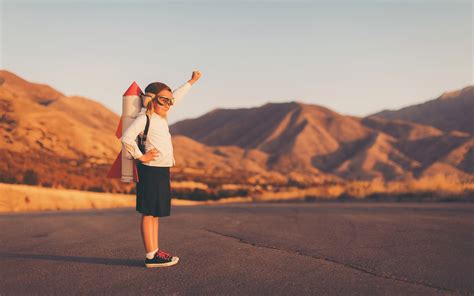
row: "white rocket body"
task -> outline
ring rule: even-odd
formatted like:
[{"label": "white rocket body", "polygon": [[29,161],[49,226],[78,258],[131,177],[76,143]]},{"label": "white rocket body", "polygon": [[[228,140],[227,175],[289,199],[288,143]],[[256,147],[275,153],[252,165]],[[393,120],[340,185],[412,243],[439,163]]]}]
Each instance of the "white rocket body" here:
[{"label": "white rocket body", "polygon": [[[139,95],[124,95],[122,105],[122,136],[125,131],[131,124],[134,121],[141,109],[141,99]],[[133,181],[133,165],[134,161],[132,156],[128,152],[122,144],[122,174],[121,181],[129,183]]]},{"label": "white rocket body", "polygon": [[[126,130],[136,118],[142,109],[142,104],[140,96],[142,91],[134,81],[123,95],[122,102],[122,114],[115,135],[120,139]],[[108,178],[120,178],[122,182],[130,183],[131,182],[138,182],[138,174],[135,161],[128,151],[125,148],[123,144],[121,151],[112,165],[107,175]]]},{"label": "white rocket body", "polygon": [[[140,96],[142,92],[141,90],[134,81],[128,89],[123,95],[122,102],[122,136],[125,131],[132,123],[140,112],[142,107],[142,102]],[[127,183],[134,182],[134,161],[135,161],[122,144],[122,176],[121,181]]]}]

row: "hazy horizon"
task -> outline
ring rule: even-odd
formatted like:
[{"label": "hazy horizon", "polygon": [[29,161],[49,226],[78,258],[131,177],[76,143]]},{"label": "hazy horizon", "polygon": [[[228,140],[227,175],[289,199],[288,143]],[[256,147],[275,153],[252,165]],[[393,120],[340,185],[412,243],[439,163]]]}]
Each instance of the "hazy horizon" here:
[{"label": "hazy horizon", "polygon": [[296,101],[321,105],[347,115],[363,116],[386,109],[396,109],[434,99],[446,91],[457,90],[472,84],[472,2],[424,1],[409,2],[396,1],[280,2],[261,1],[257,3],[239,1],[213,2],[102,2],[96,3],[81,1],[72,3],[5,1],[0,3],[1,29],[0,67],[33,82],[44,83],[68,95],[79,95],[98,101],[120,115],[121,95],[135,79],[142,89],[151,81],[162,81],[174,88],[189,79],[192,70],[200,70],[204,75],[187,96],[170,114],[170,123],[187,118],[195,118],[215,108],[246,108],[259,106],[269,102],[285,102]]}]

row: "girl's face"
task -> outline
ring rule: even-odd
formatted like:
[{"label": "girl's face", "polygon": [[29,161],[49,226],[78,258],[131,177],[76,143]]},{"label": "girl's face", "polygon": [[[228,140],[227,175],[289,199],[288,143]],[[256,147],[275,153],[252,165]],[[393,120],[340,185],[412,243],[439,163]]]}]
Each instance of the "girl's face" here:
[{"label": "girl's face", "polygon": [[[162,116],[166,116],[167,111],[169,110],[171,106],[167,104],[163,105],[158,104],[155,99],[153,102],[154,112]],[[161,90],[157,95],[163,97],[165,97],[171,99],[173,98],[173,95],[171,91],[164,89],[165,90]]]}]

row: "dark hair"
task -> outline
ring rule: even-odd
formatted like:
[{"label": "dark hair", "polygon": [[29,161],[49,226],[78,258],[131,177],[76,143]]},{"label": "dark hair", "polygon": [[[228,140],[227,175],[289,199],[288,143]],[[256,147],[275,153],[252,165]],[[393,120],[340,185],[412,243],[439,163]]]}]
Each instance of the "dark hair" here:
[{"label": "dark hair", "polygon": [[145,93],[149,93],[158,94],[161,90],[166,89],[170,91],[170,92],[172,91],[170,87],[163,83],[159,82],[152,82],[154,83],[150,83],[145,89]]}]

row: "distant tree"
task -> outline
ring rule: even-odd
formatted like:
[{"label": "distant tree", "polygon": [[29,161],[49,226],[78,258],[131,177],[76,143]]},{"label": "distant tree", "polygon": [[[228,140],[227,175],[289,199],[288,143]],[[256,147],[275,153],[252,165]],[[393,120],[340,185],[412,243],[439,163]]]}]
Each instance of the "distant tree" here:
[{"label": "distant tree", "polygon": [[32,170],[27,170],[24,174],[23,179],[23,183],[30,185],[37,185],[38,183],[38,176],[36,172]]},{"label": "distant tree", "polygon": [[92,186],[88,188],[88,191],[97,192],[104,192],[104,190],[102,186]]}]

